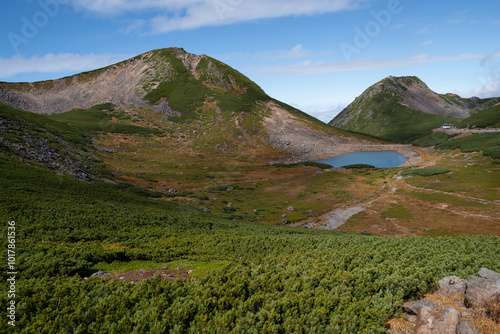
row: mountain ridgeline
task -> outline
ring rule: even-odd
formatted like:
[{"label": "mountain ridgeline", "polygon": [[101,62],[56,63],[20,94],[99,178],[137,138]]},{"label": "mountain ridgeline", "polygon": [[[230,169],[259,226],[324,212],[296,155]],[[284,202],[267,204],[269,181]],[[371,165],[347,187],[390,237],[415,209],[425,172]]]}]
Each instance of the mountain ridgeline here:
[{"label": "mountain ridgeline", "polygon": [[476,97],[468,98],[462,98],[455,94],[438,94],[429,89],[427,85],[417,77],[394,77],[390,76],[366,89],[359,97],[332,120],[329,124],[337,128],[369,135],[396,142],[410,142],[430,134],[432,129],[436,128],[447,122],[456,123],[469,117],[472,113],[489,108],[500,102],[500,98],[480,99]]},{"label": "mountain ridgeline", "polygon": [[226,65],[208,56],[190,54],[179,48],[169,48],[150,51],[119,63],[103,68],[55,80],[30,83],[0,83],[0,101],[15,108],[43,114],[61,113],[76,108],[89,108],[97,104],[111,103],[123,109],[128,109],[132,106],[139,108],[150,108],[170,116],[178,116],[184,118],[192,117],[193,109],[205,100],[207,95],[214,96],[227,106],[236,99],[247,102],[240,104],[240,109],[249,109],[249,105],[257,100],[268,100],[269,98],[260,87],[243,75]]},{"label": "mountain ridgeline", "polygon": [[205,55],[195,55],[178,48],[167,48],[148,52],[108,67],[55,80],[29,83],[0,83],[0,102],[11,107],[35,113],[48,115],[54,119],[82,128],[115,133],[154,132],[179,139],[190,144],[180,153],[193,152],[203,155],[234,155],[240,158],[263,161],[312,160],[333,155],[330,151],[339,149],[339,145],[352,144],[372,144],[373,140],[361,140],[351,134],[335,129],[300,111],[270,97],[256,84],[244,75],[224,63]]}]

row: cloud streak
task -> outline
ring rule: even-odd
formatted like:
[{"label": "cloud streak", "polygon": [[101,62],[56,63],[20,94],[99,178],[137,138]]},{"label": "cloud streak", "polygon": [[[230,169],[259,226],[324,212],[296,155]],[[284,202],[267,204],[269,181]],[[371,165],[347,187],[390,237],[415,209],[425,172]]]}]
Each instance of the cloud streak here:
[{"label": "cloud streak", "polygon": [[[155,12],[162,11],[163,13],[144,21],[147,23],[141,28],[148,29],[150,33],[157,34],[180,30],[187,30],[210,26],[220,26],[230,24],[258,20],[294,16],[304,16],[331,13],[344,10],[350,10],[362,7],[373,0],[250,0],[115,0],[70,0],[77,10],[82,10],[103,16],[113,16],[131,13],[145,12],[154,10]],[[138,22],[134,22],[133,27],[122,29],[126,31],[136,31]]]},{"label": "cloud streak", "polygon": [[15,75],[26,73],[57,73],[72,72],[76,73],[108,66],[131,57],[131,55],[99,54],[98,55],[92,54],[84,55],[64,53],[58,54],[54,54],[50,53],[42,56],[35,56],[28,58],[17,56],[10,58],[0,58],[0,78],[5,79]]},{"label": "cloud streak", "polygon": [[252,68],[251,71],[272,75],[306,75],[315,74],[334,73],[356,71],[371,70],[419,65],[433,63],[464,60],[467,59],[479,59],[484,58],[484,55],[474,54],[461,54],[457,56],[447,57],[431,57],[425,54],[415,55],[416,56],[382,59],[362,58],[358,58],[345,62],[343,61],[329,62],[320,61],[316,62],[306,61],[288,66],[279,66]]}]

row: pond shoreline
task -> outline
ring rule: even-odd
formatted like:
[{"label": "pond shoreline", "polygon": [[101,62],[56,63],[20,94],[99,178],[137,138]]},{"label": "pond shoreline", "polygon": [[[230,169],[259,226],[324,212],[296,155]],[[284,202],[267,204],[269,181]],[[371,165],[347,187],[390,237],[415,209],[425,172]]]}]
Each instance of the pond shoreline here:
[{"label": "pond shoreline", "polygon": [[412,145],[392,144],[340,144],[333,147],[323,147],[319,150],[297,156],[292,158],[279,161],[273,161],[272,163],[280,162],[283,163],[292,163],[308,161],[319,161],[349,153],[369,152],[386,151],[395,151],[407,159],[400,167],[413,166],[418,165],[423,162],[423,158],[419,154]]}]

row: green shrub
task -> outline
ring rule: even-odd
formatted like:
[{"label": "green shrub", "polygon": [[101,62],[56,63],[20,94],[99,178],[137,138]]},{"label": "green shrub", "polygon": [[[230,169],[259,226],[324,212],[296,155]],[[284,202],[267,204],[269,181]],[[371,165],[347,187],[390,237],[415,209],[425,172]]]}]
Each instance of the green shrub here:
[{"label": "green shrub", "polygon": [[375,169],[376,167],[372,165],[366,164],[350,164],[352,165],[348,165],[344,166],[344,168],[349,169]]},{"label": "green shrub", "polygon": [[62,113],[49,116],[50,118],[73,126],[89,134],[97,132],[122,133],[148,135],[161,133],[161,131],[156,129],[136,126],[127,124],[115,123],[111,121],[113,115],[119,119],[128,119],[131,117],[121,111],[115,111],[115,105],[108,103],[106,104],[100,104],[87,109],[76,109]]},{"label": "green shrub", "polygon": [[489,156],[494,159],[500,159],[500,146],[495,146],[486,149],[483,154],[486,156]]},{"label": "green shrub", "polygon": [[435,147],[441,149],[460,149],[464,152],[478,152],[487,150],[491,148],[494,152],[494,147],[500,146],[500,132],[493,132],[495,133],[490,133],[474,134],[456,139],[450,140]]},{"label": "green shrub", "polygon": [[401,175],[404,176],[416,176],[414,175],[422,176],[426,177],[431,176],[448,173],[452,171],[446,168],[423,168],[421,169],[414,169],[406,170],[402,171]]},{"label": "green shrub", "polygon": [[328,169],[332,168],[332,166],[328,164],[316,162],[307,161],[305,162],[301,162],[288,164],[280,163],[272,164],[273,167],[282,168],[291,168],[299,166],[303,166],[314,167],[322,169]]},{"label": "green shrub", "polygon": [[450,135],[443,132],[433,132],[433,133],[412,142],[411,144],[422,147],[428,147],[438,145],[443,143],[447,141],[451,138],[455,136],[454,135]]}]

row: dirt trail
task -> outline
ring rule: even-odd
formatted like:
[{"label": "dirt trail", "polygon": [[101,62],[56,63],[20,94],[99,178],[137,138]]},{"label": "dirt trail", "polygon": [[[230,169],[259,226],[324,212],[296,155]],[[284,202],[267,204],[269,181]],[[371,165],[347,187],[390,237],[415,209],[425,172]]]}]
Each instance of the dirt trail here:
[{"label": "dirt trail", "polygon": [[[376,190],[363,197],[346,203],[340,208],[327,213],[317,218],[315,222],[307,222],[303,227],[334,230],[346,223],[352,216],[360,212],[369,211],[376,205],[392,203],[396,202],[397,198],[396,191],[400,190],[417,191],[426,193],[437,194],[448,196],[452,196],[469,201],[487,205],[500,206],[500,200],[488,200],[467,195],[413,186],[405,182],[405,178],[399,172],[388,180]],[[469,208],[465,211],[455,205],[443,203],[439,204],[432,203],[425,201],[415,199],[413,200],[427,207],[431,206],[435,209],[444,210],[452,214],[460,216],[464,218],[473,218],[491,221],[500,221],[499,217],[476,212]],[[429,155],[422,149],[417,149],[418,153],[422,156],[423,160],[418,168],[424,168],[434,166],[442,157]],[[398,225],[394,222],[391,223],[401,230],[405,230],[405,228]],[[407,235],[414,235],[408,231]]]}]

